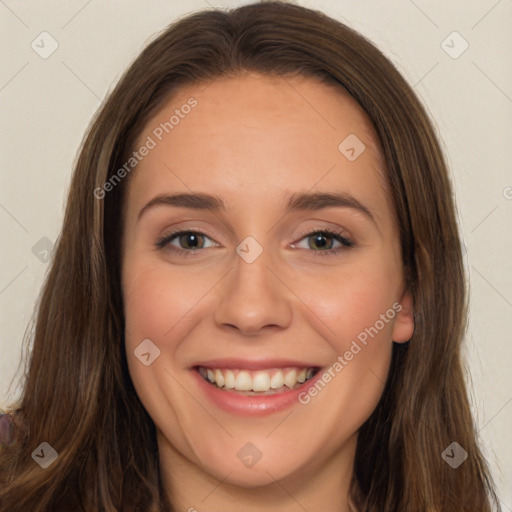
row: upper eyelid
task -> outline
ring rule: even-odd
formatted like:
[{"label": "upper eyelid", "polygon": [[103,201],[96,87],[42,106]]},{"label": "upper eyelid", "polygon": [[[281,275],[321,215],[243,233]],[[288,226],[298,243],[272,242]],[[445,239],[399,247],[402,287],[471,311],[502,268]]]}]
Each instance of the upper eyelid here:
[{"label": "upper eyelid", "polygon": [[341,228],[338,229],[334,228],[313,228],[308,230],[302,231],[297,235],[299,238],[296,240],[301,240],[305,237],[313,235],[317,233],[325,233],[331,236],[338,236],[348,240],[352,241],[352,237],[345,229]]}]

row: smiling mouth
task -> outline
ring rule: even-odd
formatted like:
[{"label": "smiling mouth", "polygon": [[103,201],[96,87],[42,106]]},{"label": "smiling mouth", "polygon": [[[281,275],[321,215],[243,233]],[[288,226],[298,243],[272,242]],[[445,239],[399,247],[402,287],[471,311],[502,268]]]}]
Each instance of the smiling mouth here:
[{"label": "smiling mouth", "polygon": [[222,390],[229,391],[248,396],[263,395],[271,395],[297,389],[303,385],[317,374],[320,368],[316,367],[301,368],[297,367],[275,368],[255,371],[236,369],[208,368],[199,366],[195,368],[205,381],[214,386]]}]

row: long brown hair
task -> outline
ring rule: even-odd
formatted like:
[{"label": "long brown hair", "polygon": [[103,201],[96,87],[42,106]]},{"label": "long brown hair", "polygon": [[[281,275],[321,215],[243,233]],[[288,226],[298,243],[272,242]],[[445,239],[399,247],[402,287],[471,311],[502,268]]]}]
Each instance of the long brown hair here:
[{"label": "long brown hair", "polygon": [[[392,364],[386,388],[375,411],[359,431],[352,492],[361,512],[425,512],[490,511],[493,504],[500,509],[486,464],[478,446],[467,393],[460,349],[466,325],[466,282],[451,186],[445,162],[430,119],[409,85],[380,51],[357,32],[317,11],[293,5],[275,2],[249,5],[228,11],[207,11],[193,14],[171,25],[143,50],[96,114],[84,138],[72,178],[63,225],[38,304],[31,356],[26,373],[22,399],[11,408],[16,425],[16,442],[0,449],[0,508],[11,512],[61,510],[145,511],[172,510],[161,485],[154,425],[138,398],[129,377],[124,346],[124,320],[119,265],[123,199],[128,179],[122,180],[102,198],[94,193],[123,165],[144,125],[172,94],[185,86],[252,71],[282,76],[305,75],[345,88],[368,115],[380,140],[400,236],[402,258],[408,287],[414,299],[415,332],[408,344],[394,344]],[[52,466],[42,470],[30,455],[43,442],[49,443],[59,454]],[[441,453],[455,440],[469,455],[456,470],[444,461]]]}]

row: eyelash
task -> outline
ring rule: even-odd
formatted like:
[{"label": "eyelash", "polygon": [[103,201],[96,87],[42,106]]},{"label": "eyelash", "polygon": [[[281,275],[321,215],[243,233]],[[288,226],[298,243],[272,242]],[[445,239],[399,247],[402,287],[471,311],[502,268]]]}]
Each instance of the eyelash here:
[{"label": "eyelash", "polygon": [[346,237],[341,233],[337,231],[328,229],[317,229],[315,230],[301,233],[299,236],[299,242],[306,238],[320,234],[322,235],[326,235],[333,238],[337,241],[341,243],[341,247],[335,249],[319,250],[313,250],[315,256],[333,256],[337,255],[342,252],[355,246],[354,242]]},{"label": "eyelash", "polygon": [[[354,242],[349,239],[341,233],[333,230],[325,229],[319,229],[300,234],[299,242],[306,238],[319,234],[334,238],[334,239],[342,244],[342,246],[335,249],[319,250],[313,250],[315,255],[324,256],[335,256],[342,252],[355,246]],[[183,230],[173,232],[158,239],[155,244],[155,248],[162,250],[166,248],[185,257],[190,257],[195,255],[203,249],[189,250],[181,249],[171,246],[167,247],[174,239],[183,234],[194,234],[203,236],[209,238],[205,233],[195,230]]]}]

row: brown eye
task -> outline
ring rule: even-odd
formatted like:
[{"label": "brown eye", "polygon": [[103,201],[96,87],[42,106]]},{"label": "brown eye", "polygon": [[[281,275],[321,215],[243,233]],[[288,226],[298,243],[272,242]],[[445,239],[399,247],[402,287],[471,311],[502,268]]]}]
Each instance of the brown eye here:
[{"label": "brown eye", "polygon": [[309,247],[313,249],[331,249],[334,242],[332,235],[321,233],[316,233],[309,236],[310,244],[309,242]]},{"label": "brown eye", "polygon": [[[293,244],[295,247],[308,249],[312,249],[315,255],[335,255],[356,245],[350,240],[340,233],[327,230],[318,230],[313,232],[303,234],[298,244]],[[301,245],[303,240],[307,240],[307,246]],[[338,248],[333,246],[338,243]]]},{"label": "brown eye", "polygon": [[212,243],[208,246],[205,245],[207,240],[211,240],[209,237],[197,231],[178,231],[165,236],[156,241],[155,246],[160,249],[167,248],[171,250],[186,252],[193,252],[198,250],[216,246],[218,244]]},{"label": "brown eye", "polygon": [[194,232],[186,232],[179,235],[178,238],[181,248],[189,249],[193,249],[202,248],[200,247],[204,242],[204,235]]}]

